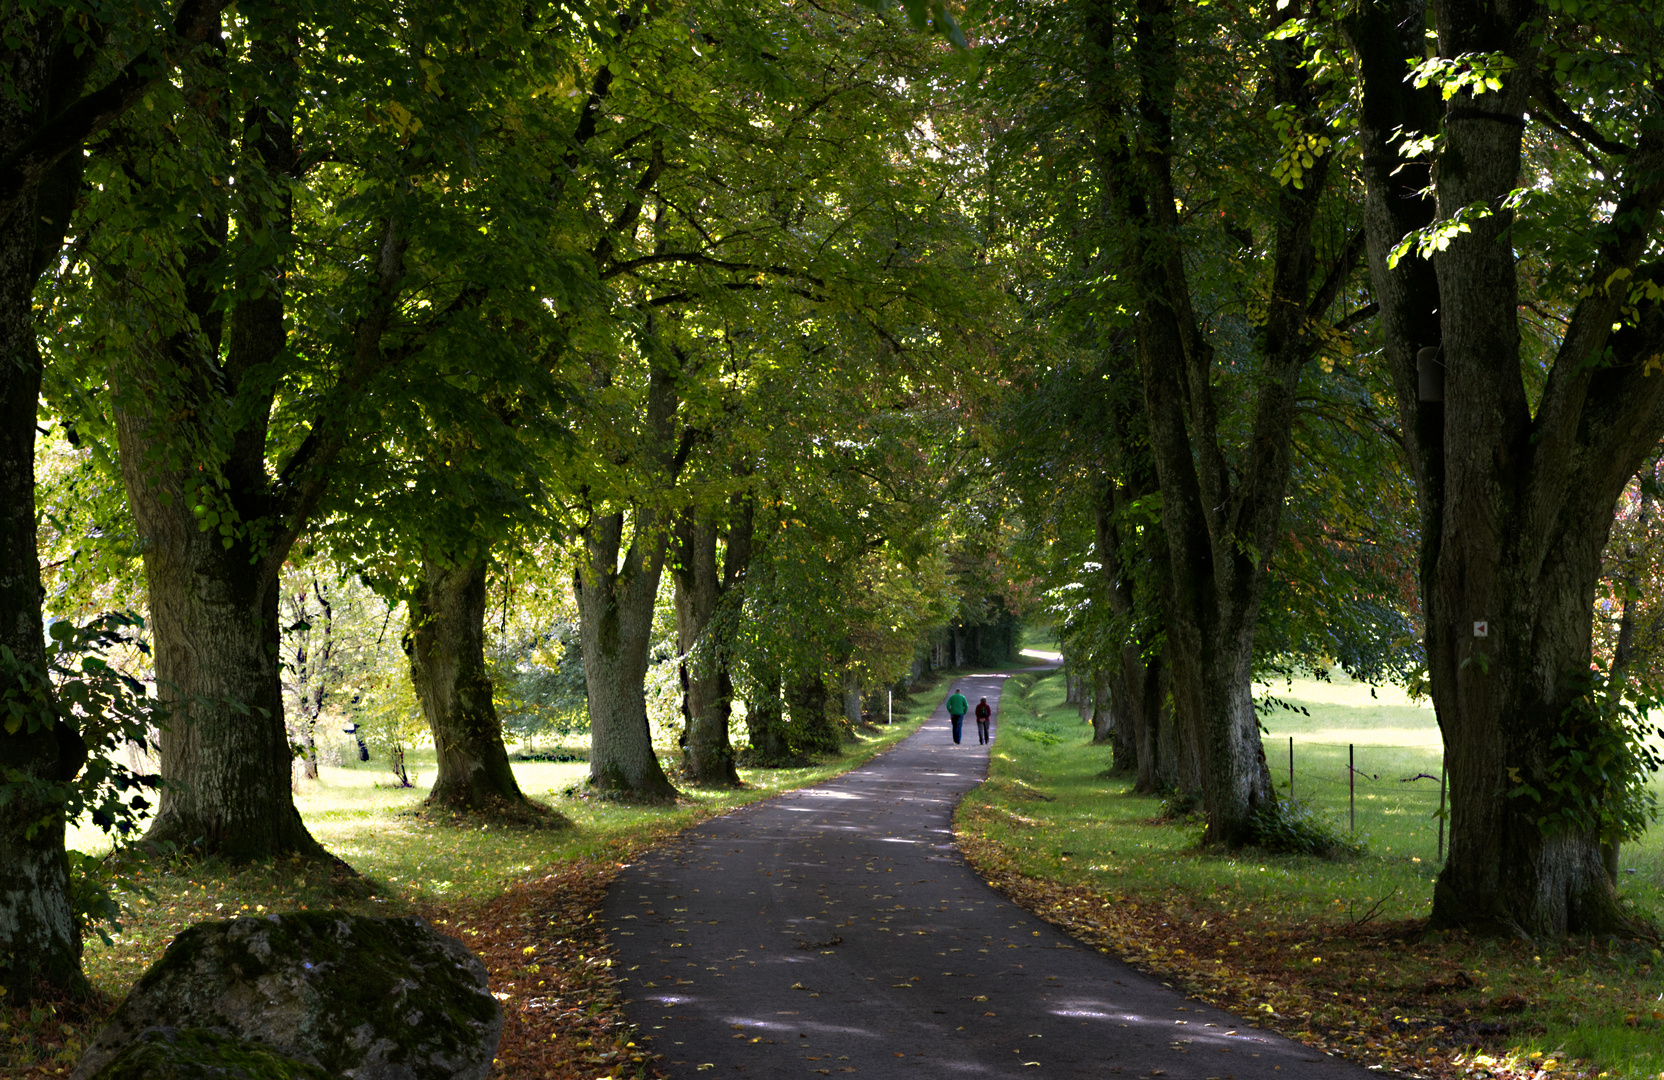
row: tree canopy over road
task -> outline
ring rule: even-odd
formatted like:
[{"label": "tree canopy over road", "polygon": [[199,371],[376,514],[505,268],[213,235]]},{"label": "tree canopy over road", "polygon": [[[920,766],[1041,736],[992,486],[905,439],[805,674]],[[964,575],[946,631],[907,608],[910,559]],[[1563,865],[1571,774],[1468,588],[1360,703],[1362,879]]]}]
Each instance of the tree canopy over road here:
[{"label": "tree canopy over road", "polygon": [[549,729],[588,731],[588,791],[630,801],[740,783],[736,763],[778,766],[833,751],[934,648],[951,667],[1008,652],[1017,623],[1054,624],[1098,726],[1136,786],[1197,804],[1213,848],[1269,844],[1292,828],[1261,743],[1257,679],[1334,669],[1431,697],[1449,762],[1450,851],[1431,899],[1434,924],[1537,938],[1643,929],[1616,889],[1617,851],[1652,824],[1653,709],[1664,674],[1659,465],[1664,428],[1664,5],[1620,0],[984,0],[967,5],[680,0],[647,4],[29,0],[0,13],[0,990],[80,993],[87,899],[72,877],[65,827],[85,813],[125,842],[233,861],[333,858],[295,810],[293,764],[316,777],[319,724],[347,724],[379,746],[434,745],[433,808],[560,824],[515,784],[507,743]]}]

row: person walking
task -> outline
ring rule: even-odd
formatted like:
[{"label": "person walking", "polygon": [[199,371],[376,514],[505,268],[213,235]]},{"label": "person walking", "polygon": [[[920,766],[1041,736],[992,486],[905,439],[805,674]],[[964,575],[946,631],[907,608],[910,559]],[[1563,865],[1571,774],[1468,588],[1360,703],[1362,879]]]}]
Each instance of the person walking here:
[{"label": "person walking", "polygon": [[964,717],[969,708],[968,700],[963,696],[959,688],[955,687],[954,691],[945,704],[951,720],[953,743],[960,744]]},{"label": "person walking", "polygon": [[975,714],[979,740],[980,745],[990,743],[990,728],[992,709],[984,696],[975,709]]}]

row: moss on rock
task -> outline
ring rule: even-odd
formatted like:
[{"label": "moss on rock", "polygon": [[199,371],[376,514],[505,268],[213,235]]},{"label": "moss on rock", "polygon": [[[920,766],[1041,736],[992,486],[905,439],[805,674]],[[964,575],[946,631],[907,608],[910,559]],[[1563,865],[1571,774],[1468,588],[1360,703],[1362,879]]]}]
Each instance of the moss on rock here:
[{"label": "moss on rock", "polygon": [[96,1074],[94,1080],[329,1080],[329,1074],[320,1068],[282,1056],[259,1044],[237,1040],[206,1028],[152,1028],[143,1031]]},{"label": "moss on rock", "polygon": [[161,959],[147,971],[93,1043],[75,1073],[76,1080],[86,1080],[149,1027],[217,1028],[351,1080],[477,1080],[488,1072],[502,1027],[501,1009],[489,992],[484,965],[456,939],[440,934],[420,918],[377,919],[327,912],[303,912],[196,924],[179,935]]}]

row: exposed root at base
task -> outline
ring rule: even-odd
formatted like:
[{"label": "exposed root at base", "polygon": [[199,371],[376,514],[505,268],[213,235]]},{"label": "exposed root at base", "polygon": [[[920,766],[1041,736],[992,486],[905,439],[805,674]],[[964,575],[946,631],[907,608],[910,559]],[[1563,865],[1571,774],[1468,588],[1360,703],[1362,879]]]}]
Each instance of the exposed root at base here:
[{"label": "exposed root at base", "polygon": [[497,827],[529,831],[569,829],[573,827],[572,821],[555,809],[537,801],[528,799],[518,801],[494,797],[479,807],[452,807],[425,802],[404,812],[406,816],[434,825],[462,828]]}]

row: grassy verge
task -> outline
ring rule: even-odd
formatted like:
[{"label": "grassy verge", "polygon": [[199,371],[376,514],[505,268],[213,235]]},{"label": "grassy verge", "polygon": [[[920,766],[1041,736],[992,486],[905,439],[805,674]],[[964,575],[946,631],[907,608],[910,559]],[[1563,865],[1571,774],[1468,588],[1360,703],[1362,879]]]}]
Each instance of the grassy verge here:
[{"label": "grassy verge", "polygon": [[[1427,1076],[1542,1076],[1562,1072],[1621,1080],[1664,1079],[1664,961],[1651,944],[1590,939],[1538,945],[1426,931],[1437,842],[1427,814],[1437,802],[1437,785],[1402,777],[1438,772],[1438,750],[1410,703],[1369,699],[1367,689],[1300,682],[1280,695],[1299,709],[1272,720],[1267,745],[1275,764],[1279,738],[1296,735],[1295,788],[1346,829],[1346,744],[1371,749],[1357,767],[1380,779],[1359,780],[1358,829],[1369,841],[1369,854],[1341,862],[1246,851],[1225,856],[1197,851],[1198,824],[1163,820],[1159,801],[1131,794],[1129,781],[1107,775],[1108,749],[1092,747],[1073,707],[1062,704],[1062,677],[1022,675],[1006,684],[989,782],[963,800],[957,822],[961,843],[984,876],[1030,909],[1178,987],[1273,1029],[1366,1064]],[[1639,846],[1625,849],[1626,894],[1646,907],[1660,896],[1660,843],[1656,832]]]},{"label": "grassy verge", "polygon": [[857,767],[917,729],[939,698],[920,687],[910,698],[896,700],[896,723],[868,730],[840,756],[793,769],[740,769],[746,787],[736,790],[688,789],[674,806],[638,806],[561,794],[586,773],[586,763],[517,762],[514,766],[522,791],[564,813],[577,827],[558,831],[437,822],[414,812],[427,789],[394,787],[391,776],[377,767],[326,769],[321,780],[298,789],[296,800],[312,833],[363,877],[351,882],[314,865],[279,859],[239,869],[211,861],[150,862],[132,872],[127,911],[110,945],[90,941],[84,965],[97,993],[91,1003],[42,1003],[26,1008],[0,1006],[0,1078],[63,1075],[126,991],[184,927],[202,920],[314,907],[378,915],[421,914],[483,955],[506,1014],[495,1076],[566,1080],[577,1077],[659,1075],[623,1018],[607,942],[591,915],[614,874],[643,850],[702,820]]}]

